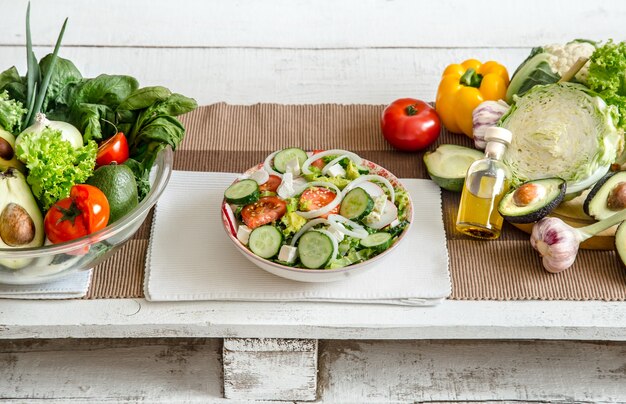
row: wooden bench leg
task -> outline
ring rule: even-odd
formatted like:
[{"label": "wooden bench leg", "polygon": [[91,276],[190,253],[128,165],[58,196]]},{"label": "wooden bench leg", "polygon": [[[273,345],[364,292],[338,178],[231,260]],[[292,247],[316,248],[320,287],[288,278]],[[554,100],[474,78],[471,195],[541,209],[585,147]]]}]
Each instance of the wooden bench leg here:
[{"label": "wooden bench leg", "polygon": [[318,341],[305,339],[267,339],[245,338],[226,338],[223,345],[224,391],[225,398],[238,399],[281,400],[287,401],[296,400],[316,400],[317,380]]}]

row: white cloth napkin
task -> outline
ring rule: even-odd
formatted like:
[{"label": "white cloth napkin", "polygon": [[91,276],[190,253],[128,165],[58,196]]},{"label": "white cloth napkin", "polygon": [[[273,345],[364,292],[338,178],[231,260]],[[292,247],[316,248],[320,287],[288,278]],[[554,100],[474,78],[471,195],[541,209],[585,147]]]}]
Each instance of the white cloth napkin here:
[{"label": "white cloth napkin", "polygon": [[8,285],[0,284],[0,298],[21,299],[71,299],[84,297],[87,293],[90,285],[93,269],[81,271],[66,276],[59,280],[43,284],[29,285]]},{"label": "white cloth napkin", "polygon": [[221,204],[224,190],[236,179],[237,174],[174,171],[168,186],[157,204],[147,256],[144,290],[146,299],[154,301],[206,300],[271,301],[306,301],[366,303],[409,305],[433,305],[449,295],[451,290],[446,243],[442,217],[440,189],[431,181],[411,179],[401,180],[410,192],[414,205],[414,221],[409,232],[399,247],[376,267],[356,276],[338,282],[322,283],[306,283],[280,278],[257,267],[242,256],[225,233],[221,218]]}]

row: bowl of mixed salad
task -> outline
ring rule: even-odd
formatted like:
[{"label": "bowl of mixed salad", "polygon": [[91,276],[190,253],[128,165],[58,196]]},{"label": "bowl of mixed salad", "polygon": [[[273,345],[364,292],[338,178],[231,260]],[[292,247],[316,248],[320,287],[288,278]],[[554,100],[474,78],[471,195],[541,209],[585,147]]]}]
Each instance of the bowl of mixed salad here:
[{"label": "bowl of mixed salad", "polygon": [[412,202],[408,192],[396,177],[385,169],[349,151],[336,149],[312,152],[307,152],[299,148],[285,148],[269,154],[263,163],[248,170],[225,190],[222,206],[222,219],[226,233],[240,252],[251,262],[270,273],[293,280],[308,282],[324,282],[340,280],[363,272],[392,253],[407,233],[413,218]]},{"label": "bowl of mixed salad", "polygon": [[92,268],[108,258],[137,231],[165,188],[172,170],[172,154],[184,138],[185,128],[176,117],[197,108],[196,101],[160,86],[143,87],[131,76],[102,74],[95,77],[84,77],[73,62],[57,56],[65,28],[64,24],[53,52],[38,61],[33,52],[29,26],[30,6],[27,15],[27,72],[23,77],[14,66],[0,73],[0,284],[34,284],[52,281],[77,271]]}]

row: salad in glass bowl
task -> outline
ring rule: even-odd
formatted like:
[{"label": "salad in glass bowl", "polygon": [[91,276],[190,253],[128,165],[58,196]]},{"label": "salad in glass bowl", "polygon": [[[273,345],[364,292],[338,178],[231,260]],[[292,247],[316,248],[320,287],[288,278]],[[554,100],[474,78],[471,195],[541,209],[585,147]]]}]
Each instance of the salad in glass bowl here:
[{"label": "salad in glass bowl", "polygon": [[300,281],[319,282],[338,280],[360,272],[389,254],[399,243],[410,227],[412,219],[412,204],[409,194],[396,177],[383,168],[362,158],[353,152],[338,149],[313,152],[307,152],[299,148],[287,148],[271,153],[262,164],[250,169],[225,190],[222,208],[222,218],[226,232],[244,256],[260,267],[279,276]]}]

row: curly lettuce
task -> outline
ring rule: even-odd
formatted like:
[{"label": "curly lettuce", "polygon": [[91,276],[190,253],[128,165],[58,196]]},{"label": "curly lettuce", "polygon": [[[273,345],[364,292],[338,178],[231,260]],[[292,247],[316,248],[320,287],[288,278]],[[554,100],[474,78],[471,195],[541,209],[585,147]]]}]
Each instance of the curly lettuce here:
[{"label": "curly lettuce", "polygon": [[615,106],[619,112],[619,119],[617,126],[622,129],[626,128],[626,79],[625,75],[626,69],[626,42],[615,43],[610,40],[602,46],[596,49],[591,57],[587,82],[588,87],[602,97],[607,104]]},{"label": "curly lettuce", "polygon": [[0,127],[5,130],[11,133],[20,133],[22,120],[27,111],[23,106],[21,102],[9,98],[8,90],[6,91],[0,92]]},{"label": "curly lettuce", "polygon": [[46,211],[58,200],[68,197],[72,186],[86,181],[93,173],[97,151],[97,144],[93,141],[88,141],[82,148],[74,149],[70,143],[64,140],[60,131],[51,129],[46,127],[41,133],[26,133],[20,136],[21,140],[16,147],[16,156],[25,163],[29,171],[27,181],[42,210]]}]

